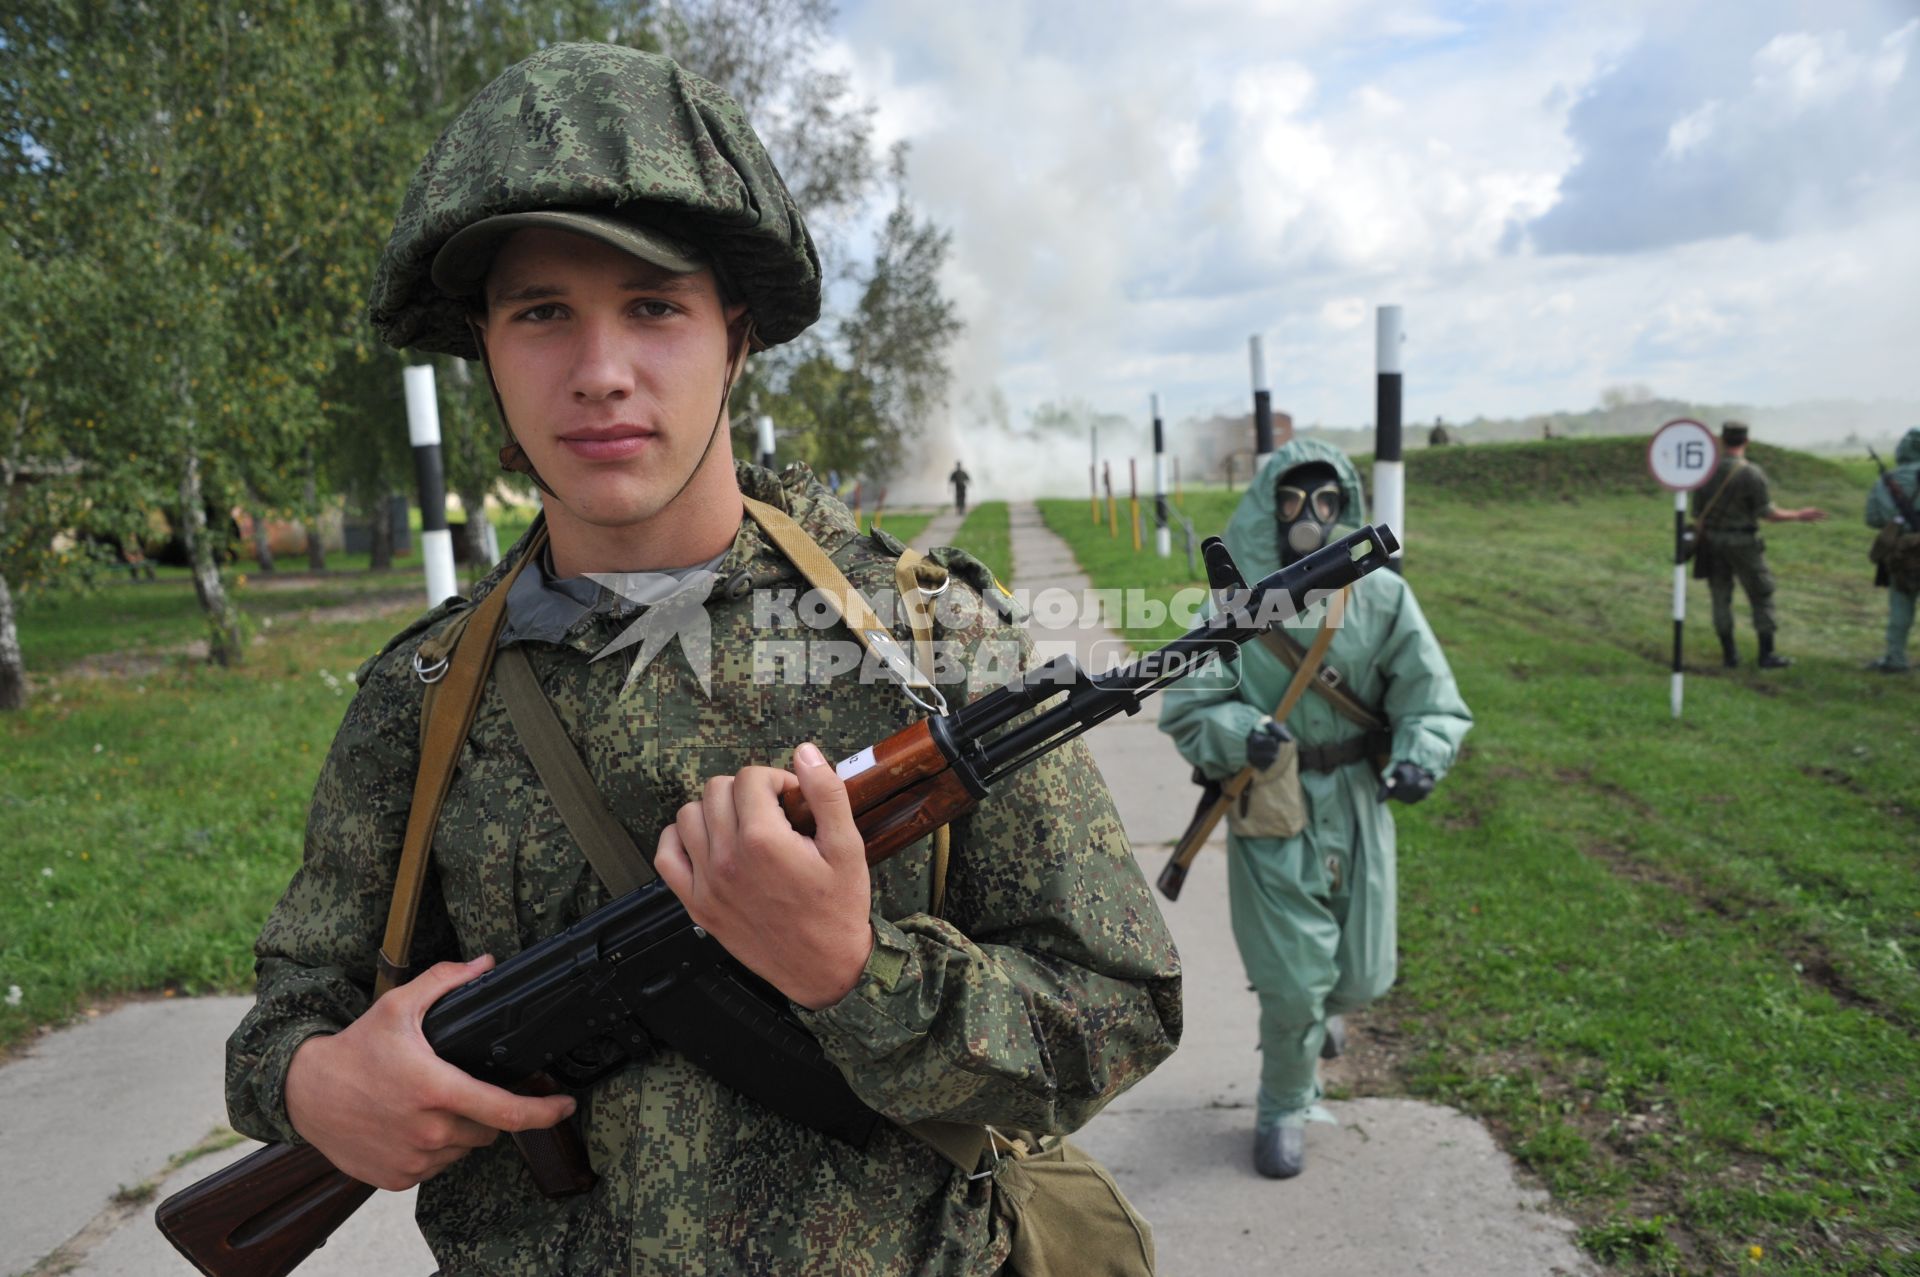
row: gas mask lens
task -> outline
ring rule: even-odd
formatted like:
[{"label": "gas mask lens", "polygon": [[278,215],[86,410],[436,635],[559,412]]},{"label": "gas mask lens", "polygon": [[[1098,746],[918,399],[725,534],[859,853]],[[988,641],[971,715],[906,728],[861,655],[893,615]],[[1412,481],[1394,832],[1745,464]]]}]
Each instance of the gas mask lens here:
[{"label": "gas mask lens", "polygon": [[1312,518],[1318,523],[1331,525],[1338,519],[1341,502],[1341,493],[1337,483],[1328,483],[1309,489],[1288,485],[1280,486],[1277,490],[1278,516],[1281,522],[1291,523],[1300,520],[1303,510],[1310,509]]}]

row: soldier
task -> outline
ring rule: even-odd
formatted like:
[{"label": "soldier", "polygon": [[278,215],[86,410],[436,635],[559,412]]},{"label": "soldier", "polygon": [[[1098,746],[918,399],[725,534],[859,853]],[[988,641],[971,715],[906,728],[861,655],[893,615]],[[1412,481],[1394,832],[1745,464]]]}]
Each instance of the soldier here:
[{"label": "soldier", "polygon": [[1750,602],[1759,647],[1758,668],[1784,668],[1793,662],[1774,650],[1776,619],[1773,603],[1775,584],[1765,560],[1764,543],[1757,528],[1760,522],[1814,522],[1827,518],[1825,511],[1813,507],[1783,510],[1772,505],[1767,478],[1761,468],[1745,459],[1750,430],[1744,422],[1726,421],[1720,433],[1724,456],[1714,475],[1693,494],[1692,508],[1699,536],[1695,574],[1709,581],[1714,628],[1722,646],[1724,667],[1738,668],[1732,601],[1736,577]]},{"label": "soldier", "polygon": [[[1290,661],[1261,642],[1245,646],[1236,664],[1193,676],[1168,692],[1160,723],[1186,759],[1214,779],[1232,776],[1248,765],[1263,769],[1245,805],[1229,813],[1229,886],[1233,932],[1250,981],[1259,996],[1261,1068],[1253,1155],[1256,1169],[1269,1178],[1291,1178],[1304,1168],[1304,1123],[1321,1118],[1318,1060],[1341,1050],[1344,1014],[1385,994],[1396,974],[1395,826],[1386,801],[1420,802],[1447,772],[1472,721],[1441,650],[1403,576],[1377,571],[1356,584],[1325,657],[1350,705],[1325,695],[1303,695],[1282,726],[1271,719],[1293,676]],[[1364,523],[1364,501],[1357,472],[1342,452],[1315,440],[1293,440],[1276,450],[1234,511],[1224,538],[1249,581],[1270,573],[1338,537],[1337,526]],[[1321,609],[1311,609],[1286,627],[1296,654],[1318,631]],[[1297,769],[1282,758],[1283,746],[1297,750]]]},{"label": "soldier", "polygon": [[1920,427],[1909,430],[1896,447],[1894,470],[1882,475],[1870,492],[1865,513],[1866,526],[1884,530],[1875,544],[1876,584],[1888,589],[1888,617],[1884,653],[1865,668],[1882,673],[1903,673],[1910,669],[1906,649],[1916,610],[1916,596],[1920,594],[1920,527],[1908,524],[1901,512],[1901,505],[1920,513]]},{"label": "soldier", "polygon": [[957,461],[948,481],[954,489],[956,513],[965,514],[967,505],[967,489],[970,482],[970,476],[964,469],[961,463]]},{"label": "soldier", "polygon": [[[520,648],[609,807],[697,922],[782,994],[862,1100],[889,1119],[859,1148],[734,1093],[679,1053],[657,1045],[580,1096],[529,1097],[493,1088],[436,1059],[418,1029],[433,1000],[608,901],[512,725],[497,679],[485,689],[443,807],[412,955],[425,972],[369,1005],[375,958],[419,760],[426,643],[445,635],[472,607],[457,599],[407,628],[367,665],[314,791],[303,863],[257,941],[258,1001],[229,1042],[228,1101],[234,1126],[258,1138],[309,1141],[347,1174],[390,1190],[421,1184],[417,1220],[448,1274],[988,1273],[1011,1246],[989,1177],[958,1168],[898,1124],[933,1118],[1059,1132],[1074,1129],[1173,1050],[1179,1031],[1178,961],[1089,755],[1077,742],[1011,779],[952,829],[951,866],[939,881],[925,842],[869,869],[832,759],[848,755],[922,716],[897,683],[851,676],[828,682],[757,677],[762,642],[821,641],[787,610],[756,605],[757,587],[806,584],[756,520],[743,517],[743,496],[783,509],[866,597],[892,589],[900,546],[881,533],[861,537],[849,512],[800,466],[778,477],[729,456],[727,396],[749,350],[793,339],[818,316],[820,265],[798,209],[735,102],[666,59],[610,45],[556,45],[508,70],[475,98],[429,152],[404,201],[370,299],[374,325],[392,345],[480,359],[509,431],[503,463],[531,474],[543,493],[543,517],[474,593],[508,589],[500,658]],[[610,573],[709,578],[710,667],[679,645],[644,663],[597,659],[625,630],[632,609],[593,578]],[[963,666],[992,644],[1026,647],[983,566],[950,553],[938,635]],[[548,1127],[577,1112],[599,1183],[584,1196],[555,1202],[536,1194],[520,1156],[497,1132]],[[795,833],[777,799],[797,786],[819,818],[816,836]]]}]

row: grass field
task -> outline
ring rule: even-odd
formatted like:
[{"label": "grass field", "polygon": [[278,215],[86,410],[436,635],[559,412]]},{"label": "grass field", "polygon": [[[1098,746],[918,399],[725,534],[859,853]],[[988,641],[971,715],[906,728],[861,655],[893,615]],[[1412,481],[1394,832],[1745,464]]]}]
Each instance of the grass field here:
[{"label": "grass field", "polygon": [[[1781,645],[1799,664],[1764,676],[1753,669],[1750,618],[1739,605],[1745,669],[1721,672],[1702,582],[1689,590],[1690,667],[1683,718],[1669,717],[1672,500],[1645,479],[1641,443],[1611,440],[1424,452],[1408,457],[1409,572],[1478,720],[1459,766],[1427,805],[1401,810],[1401,986],[1365,1018],[1369,1046],[1394,1064],[1388,1085],[1477,1112],[1580,1222],[1586,1249],[1623,1273],[1869,1273],[1920,1272],[1920,730],[1920,682],[1860,672],[1880,648],[1885,596],[1870,589],[1860,512],[1872,467],[1756,450],[1781,504],[1827,506],[1831,523],[1775,526],[1766,536],[1780,591]],[[1100,586],[1144,581],[1165,593],[1190,583],[1178,556],[1168,565],[1092,528],[1084,500],[1042,504]],[[1239,494],[1189,492],[1186,509],[1202,532],[1219,531]]]}]

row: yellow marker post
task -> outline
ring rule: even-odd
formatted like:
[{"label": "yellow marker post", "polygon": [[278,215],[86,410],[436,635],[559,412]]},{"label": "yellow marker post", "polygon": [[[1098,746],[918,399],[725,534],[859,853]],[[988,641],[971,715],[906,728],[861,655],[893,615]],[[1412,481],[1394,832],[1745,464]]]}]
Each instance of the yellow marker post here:
[{"label": "yellow marker post", "polygon": [[1137,461],[1131,457],[1129,461],[1130,479],[1130,517],[1131,521],[1133,550],[1136,554],[1142,549],[1137,476]]}]

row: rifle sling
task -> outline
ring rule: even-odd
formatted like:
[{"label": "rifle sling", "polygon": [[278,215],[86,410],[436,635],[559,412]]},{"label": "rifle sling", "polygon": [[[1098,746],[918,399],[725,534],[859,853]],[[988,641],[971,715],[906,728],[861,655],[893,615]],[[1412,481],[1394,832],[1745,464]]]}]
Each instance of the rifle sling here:
[{"label": "rifle sling", "polygon": [[423,713],[421,754],[383,942],[376,956],[376,999],[411,977],[411,947],[434,834],[443,802],[486,684],[511,585],[525,566],[544,550],[548,534],[542,522],[517,564],[469,614],[438,683],[429,685]]},{"label": "rifle sling", "polygon": [[658,877],[650,862],[615,816],[548,700],[523,648],[515,646],[498,653],[497,678],[515,730],[556,809],[602,883],[615,896],[626,895]]},{"label": "rifle sling", "polygon": [[[1310,686],[1344,717],[1371,733],[1389,732],[1389,726],[1381,715],[1345,690],[1340,672],[1330,665],[1324,665]],[[1282,630],[1275,628],[1260,634],[1261,643],[1290,669],[1298,670],[1308,650]]]},{"label": "rifle sling", "polygon": [[1718,502],[1720,497],[1731,485],[1738,471],[1746,465],[1745,457],[1736,457],[1725,475],[1693,522],[1697,534],[1706,532],[1706,518]]}]

